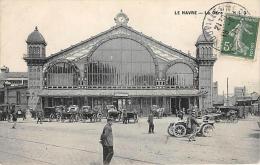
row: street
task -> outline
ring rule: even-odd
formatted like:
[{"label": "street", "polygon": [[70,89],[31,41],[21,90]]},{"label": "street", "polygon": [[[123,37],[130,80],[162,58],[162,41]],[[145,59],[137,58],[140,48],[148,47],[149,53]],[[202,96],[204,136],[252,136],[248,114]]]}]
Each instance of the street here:
[{"label": "street", "polygon": [[[176,163],[180,164],[219,163],[223,164],[232,163],[232,164],[243,163],[249,164],[259,162],[260,148],[260,130],[257,124],[259,117],[249,116],[248,118],[239,120],[237,124],[231,123],[216,123],[214,133],[212,137],[197,137],[196,142],[188,142],[187,138],[177,138],[169,136],[166,129],[171,121],[178,120],[174,117],[166,117],[162,119],[155,119],[155,134],[148,134],[148,129],[147,118],[140,118],[138,123],[132,124],[113,123],[114,147],[114,155],[111,164],[172,164]],[[44,165],[48,164],[59,165],[79,165],[83,164],[98,165],[102,165],[102,148],[99,142],[99,138],[106,121],[104,118],[102,122],[92,123],[88,123],[76,122],[78,123],[43,122],[43,124],[36,124],[36,121],[30,118],[23,121],[18,118],[17,129],[11,129],[12,123],[5,121],[0,121],[0,164],[5,165],[12,165],[16,164],[23,165],[31,164]]]}]

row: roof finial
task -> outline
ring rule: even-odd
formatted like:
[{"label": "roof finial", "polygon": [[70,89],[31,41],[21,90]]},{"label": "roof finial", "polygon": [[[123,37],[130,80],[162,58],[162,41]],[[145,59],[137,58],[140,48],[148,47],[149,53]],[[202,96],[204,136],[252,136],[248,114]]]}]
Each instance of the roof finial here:
[{"label": "roof finial", "polygon": [[123,13],[123,10],[121,8],[120,12]]},{"label": "roof finial", "polygon": [[35,31],[38,31],[38,27],[36,25],[35,27]]}]

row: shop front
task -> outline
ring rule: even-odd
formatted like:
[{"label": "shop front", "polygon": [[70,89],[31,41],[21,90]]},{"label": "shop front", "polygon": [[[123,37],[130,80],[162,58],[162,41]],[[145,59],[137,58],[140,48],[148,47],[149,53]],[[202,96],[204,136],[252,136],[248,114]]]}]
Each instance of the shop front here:
[{"label": "shop front", "polygon": [[98,106],[102,107],[103,112],[106,113],[106,105],[114,105],[118,109],[125,109],[129,111],[137,111],[141,115],[147,115],[151,109],[152,105],[156,105],[161,108],[164,108],[166,114],[175,114],[178,110],[183,109],[187,110],[193,106],[197,105],[198,99],[201,95],[197,90],[177,90],[179,91],[158,89],[152,90],[81,90],[77,90],[43,90],[40,95],[42,102],[42,108],[63,105],[67,107],[71,105],[77,105],[80,107],[87,105],[92,107]]}]

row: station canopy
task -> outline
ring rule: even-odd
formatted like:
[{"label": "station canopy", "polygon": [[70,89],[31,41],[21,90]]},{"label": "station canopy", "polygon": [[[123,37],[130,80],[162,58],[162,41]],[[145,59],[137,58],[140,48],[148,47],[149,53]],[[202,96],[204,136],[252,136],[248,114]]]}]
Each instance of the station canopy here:
[{"label": "station canopy", "polygon": [[44,97],[45,96],[62,97],[66,96],[67,97],[94,96],[99,97],[97,96],[101,96],[124,97],[141,97],[162,96],[173,96],[171,97],[178,96],[199,96],[204,94],[203,92],[196,89],[178,89],[174,90],[164,89],[129,89],[125,90],[113,89],[108,90],[98,89],[51,89],[53,90],[43,89],[39,95],[40,96]]}]

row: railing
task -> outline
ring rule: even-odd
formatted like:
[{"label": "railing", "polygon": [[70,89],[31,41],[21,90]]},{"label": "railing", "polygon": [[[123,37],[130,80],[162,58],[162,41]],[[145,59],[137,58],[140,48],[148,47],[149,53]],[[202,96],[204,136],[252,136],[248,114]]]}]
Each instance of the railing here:
[{"label": "railing", "polygon": [[107,90],[112,89],[197,89],[197,87],[195,86],[184,86],[174,85],[158,86],[87,86],[81,85],[79,86],[44,86],[44,89],[109,89]]},{"label": "railing", "polygon": [[47,57],[41,57],[40,55],[32,54],[23,54],[23,58],[27,58],[28,60],[28,58],[33,59],[44,59]]}]

